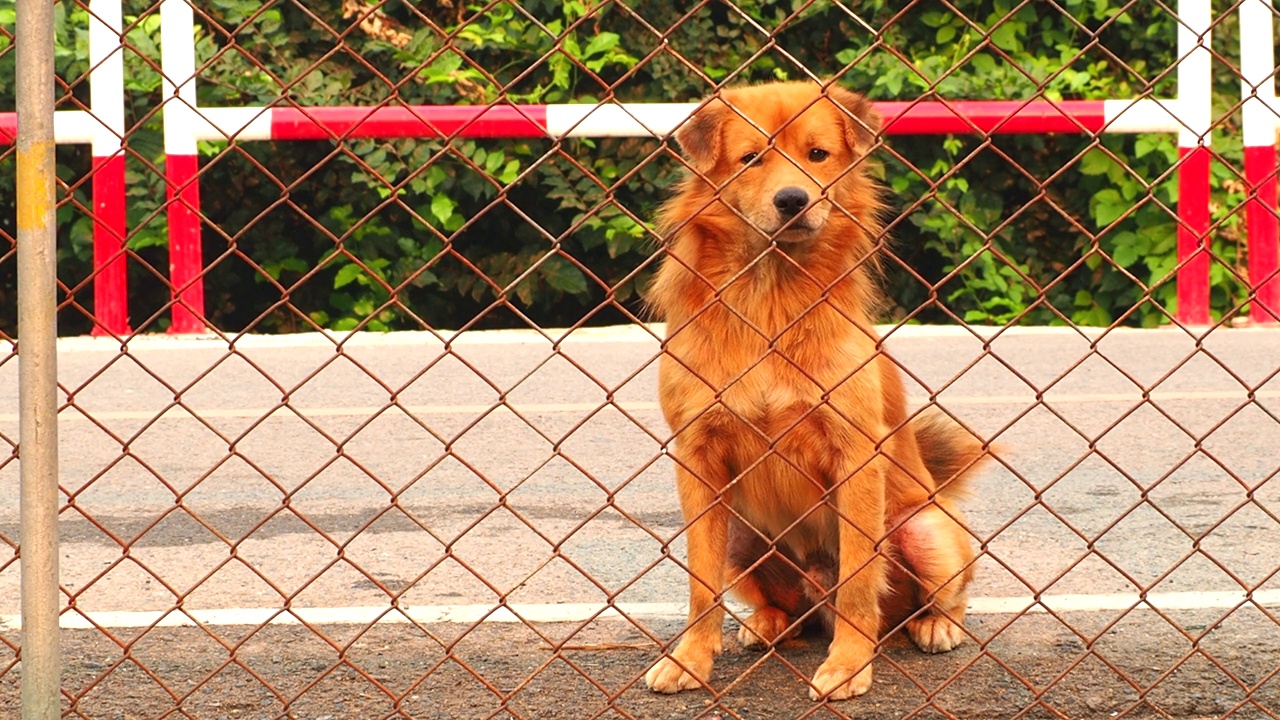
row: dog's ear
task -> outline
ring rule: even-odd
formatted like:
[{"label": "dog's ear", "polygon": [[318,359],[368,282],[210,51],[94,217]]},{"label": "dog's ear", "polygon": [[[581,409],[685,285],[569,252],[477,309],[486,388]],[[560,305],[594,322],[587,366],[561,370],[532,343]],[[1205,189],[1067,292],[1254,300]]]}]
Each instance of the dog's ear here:
[{"label": "dog's ear", "polygon": [[697,111],[675,131],[674,136],[686,157],[697,171],[704,172],[709,171],[714,165],[721,148],[722,138],[722,124],[729,107],[720,99],[713,99]]},{"label": "dog's ear", "polygon": [[881,127],[881,118],[870,101],[863,96],[834,85],[829,87],[827,92],[830,99],[843,107],[849,114],[842,118],[846,128],[846,139],[851,149],[858,155],[864,155],[869,152]]}]

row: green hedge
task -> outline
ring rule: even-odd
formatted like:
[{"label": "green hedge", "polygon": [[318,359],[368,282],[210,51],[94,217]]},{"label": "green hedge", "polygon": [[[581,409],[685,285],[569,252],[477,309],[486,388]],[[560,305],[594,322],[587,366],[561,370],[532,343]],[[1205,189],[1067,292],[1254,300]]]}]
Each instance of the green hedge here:
[{"label": "green hedge", "polygon": [[[650,1],[622,4],[560,0],[481,4],[388,2],[376,11],[353,0],[308,2],[204,0],[198,40],[201,104],[210,107],[294,103],[301,105],[593,102],[611,95],[626,101],[692,101],[724,83],[802,78],[807,70],[879,99],[1119,98],[1172,95],[1176,21],[1156,3],[1068,0],[1059,3],[957,2],[963,17],[940,3],[921,3],[902,13],[894,0],[854,3],[858,17],[832,2],[712,2],[685,18],[676,4]],[[638,299],[657,243],[646,223],[680,171],[672,148],[654,140],[382,141],[201,144],[207,303],[211,320],[224,330],[295,331],[313,327],[386,329],[619,322],[640,311]],[[945,321],[1155,325],[1174,309],[1176,184],[1168,172],[1177,155],[1173,136],[892,137],[878,157],[895,206],[893,256],[885,279],[890,317]],[[150,3],[127,1],[130,245],[145,262],[131,265],[131,318],[136,329],[152,331],[166,327],[166,236],[160,123],[153,111],[160,100],[159,15]],[[1216,63],[1220,122],[1213,141],[1222,161],[1214,165],[1213,312],[1233,313],[1244,298],[1238,230],[1241,190],[1237,117],[1227,114],[1239,85],[1225,63]],[[91,310],[91,242],[87,148],[58,151],[72,200],[60,210],[60,276],[78,304]],[[57,41],[59,74],[71,83],[65,103],[87,102],[85,10],[64,0]],[[12,153],[0,162],[0,332],[12,333],[15,260],[7,251],[13,232]],[[12,107],[13,56],[6,36],[0,62],[0,101]],[[1233,15],[1215,28],[1217,50],[1230,61],[1234,49]],[[85,313],[70,305],[62,316],[63,333],[85,332]],[[12,0],[2,0],[0,24],[13,26]]]}]

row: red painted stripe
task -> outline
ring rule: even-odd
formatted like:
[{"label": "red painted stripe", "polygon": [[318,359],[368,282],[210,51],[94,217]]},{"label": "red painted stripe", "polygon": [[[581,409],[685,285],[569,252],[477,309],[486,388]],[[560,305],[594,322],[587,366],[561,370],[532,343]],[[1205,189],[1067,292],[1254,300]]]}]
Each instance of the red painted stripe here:
[{"label": "red painted stripe", "polygon": [[893,135],[986,133],[1005,134],[1023,133],[1028,134],[1100,132],[1105,126],[1104,101],[1069,101],[1053,102],[1037,100],[1033,101],[879,102],[874,104],[884,119],[884,133]]},{"label": "red painted stripe", "polygon": [[1180,266],[1177,272],[1177,291],[1178,305],[1176,317],[1180,323],[1191,325],[1207,325],[1211,323],[1209,295],[1210,286],[1209,277],[1210,262],[1208,229],[1210,224],[1209,193],[1210,151],[1204,147],[1179,148],[1180,164],[1178,168],[1179,197],[1178,208],[1179,221],[1177,247]]},{"label": "red painted stripe", "polygon": [[167,155],[165,162],[167,189],[170,256],[170,279],[174,301],[170,333],[193,333],[205,330],[202,272],[203,268],[202,256],[199,187],[197,179],[199,164],[197,156]]},{"label": "red painted stripe", "polygon": [[94,157],[92,169],[94,276],[94,320],[93,335],[128,335],[131,331],[128,323],[126,237],[125,184],[125,157],[121,152],[108,157]]},{"label": "red painted stripe", "polygon": [[1254,296],[1251,306],[1250,318],[1253,323],[1280,323],[1280,223],[1277,218],[1277,151],[1275,146],[1245,147],[1244,155],[1246,190],[1250,197],[1246,206],[1249,277]]},{"label": "red painted stripe", "polygon": [[17,112],[0,112],[0,144],[12,144],[16,142],[17,130]]},{"label": "red painted stripe", "polygon": [[437,137],[492,138],[546,138],[546,109],[544,105],[500,106],[464,106],[322,107],[306,108],[278,107],[271,110],[271,139],[276,140]]}]

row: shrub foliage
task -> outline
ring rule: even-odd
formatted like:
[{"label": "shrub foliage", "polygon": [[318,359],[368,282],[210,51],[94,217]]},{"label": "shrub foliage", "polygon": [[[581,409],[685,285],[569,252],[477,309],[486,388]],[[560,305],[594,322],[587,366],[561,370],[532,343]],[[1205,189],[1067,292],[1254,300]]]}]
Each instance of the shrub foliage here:
[{"label": "shrub foliage", "polygon": [[[925,3],[749,0],[700,4],[566,0],[474,3],[353,0],[201,0],[196,3],[200,104],[205,107],[598,102],[605,99],[659,102],[694,101],[723,84],[830,76],[875,99],[1100,99],[1174,95],[1176,21],[1162,4],[1093,0],[1028,3],[999,0]],[[201,144],[207,304],[211,323],[225,330],[454,328],[616,322],[642,312],[639,297],[658,245],[648,221],[682,168],[671,145],[654,140],[366,140],[269,143],[230,141]],[[893,205],[886,268],[889,318],[940,321],[1156,325],[1175,309],[1176,138],[1169,136],[972,136],[889,137],[877,157]],[[126,0],[131,322],[137,330],[162,330],[167,324],[165,193],[161,136],[158,5]],[[1236,313],[1243,300],[1239,159],[1231,14],[1220,4],[1216,107],[1212,300],[1217,315]],[[67,199],[58,213],[60,277],[68,290],[63,332],[89,329],[92,228],[87,148],[64,148],[58,151]],[[60,0],[57,58],[63,109],[87,102],[87,14],[82,4]],[[14,331],[13,155],[0,160],[0,331]],[[12,0],[0,0],[0,102],[13,104]]]}]

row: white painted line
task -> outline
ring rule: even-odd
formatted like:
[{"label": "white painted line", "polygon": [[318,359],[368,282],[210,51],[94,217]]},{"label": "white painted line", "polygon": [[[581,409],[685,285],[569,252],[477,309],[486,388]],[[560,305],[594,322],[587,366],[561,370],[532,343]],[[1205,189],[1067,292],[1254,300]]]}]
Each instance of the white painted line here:
[{"label": "white painted line", "polygon": [[194,157],[197,153],[197,141],[192,131],[200,121],[195,111],[197,102],[196,81],[195,25],[193,7],[185,0],[162,0],[160,9],[161,23],[162,111],[165,154]]},{"label": "white painted line", "polygon": [[91,0],[89,4],[89,28],[90,106],[102,132],[95,132],[91,152],[95,158],[109,157],[120,150],[126,130],[125,124],[122,31],[122,0]]},{"label": "white painted line", "polygon": [[1178,114],[1184,110],[1177,100],[1144,98],[1135,100],[1104,100],[1105,133],[1160,133],[1164,132],[1177,133],[1181,131],[1186,123],[1179,120]]},{"label": "white painted line", "polygon": [[[657,349],[665,331],[664,323],[580,328],[570,331],[563,328],[454,331],[340,332],[311,332],[275,335],[257,334],[227,335],[169,335],[162,333],[141,334],[129,337],[125,346],[129,351],[194,350],[228,352],[232,343],[238,351],[262,348],[323,348],[334,351],[340,342],[343,349],[396,346],[415,346],[427,351],[441,351],[447,341],[454,348],[499,345],[537,345],[550,352],[553,341],[569,347],[579,343],[643,343]],[[1018,337],[1066,337],[1084,343],[1110,337],[1175,338],[1189,345],[1200,337],[1225,335],[1231,337],[1280,335],[1280,328],[1269,326],[1211,329],[1198,334],[1178,327],[1143,328],[1117,327],[1018,326],[1014,327],[946,325],[877,325],[877,332],[886,339],[891,350],[897,339],[962,337],[975,343]],[[110,337],[80,336],[58,338],[58,352],[108,352],[118,355],[122,350],[121,340]],[[7,343],[0,342],[0,354]]]},{"label": "white painted line", "polygon": [[1244,101],[1242,113],[1244,146],[1249,147],[1272,147],[1276,140],[1277,116],[1273,109],[1276,101],[1274,88],[1275,50],[1273,42],[1273,13],[1271,0],[1244,0],[1239,9],[1241,94]]},{"label": "white painted line", "polygon": [[597,105],[583,104],[554,104],[546,106],[546,123],[548,133],[554,137],[666,137],[682,124],[700,105],[696,103],[615,103],[610,102]]},{"label": "white painted line", "polygon": [[[379,407],[375,406],[332,407],[222,408],[189,410],[181,407],[173,407],[166,410],[132,410],[96,411],[74,407],[60,411],[60,421],[109,421],[219,419],[297,418],[346,417],[367,418],[377,415],[404,414],[416,417],[447,415],[477,416],[486,412],[532,414],[585,414],[601,409],[605,401],[591,403],[540,403],[474,404]],[[1004,405],[1029,406],[1037,401],[1033,395],[948,396],[944,392],[935,403],[941,407]],[[1142,400],[1140,394],[1134,393],[1047,394],[1043,402],[1050,407],[1066,404],[1109,403],[1135,404]],[[1183,401],[1223,401],[1244,402],[1247,396],[1243,390],[1155,393],[1150,398],[1154,403]],[[660,411],[658,402],[614,402],[607,405],[632,414]],[[1254,392],[1256,400],[1280,399],[1280,390]],[[0,414],[0,423],[18,423],[20,417],[15,413]],[[913,407],[922,407],[928,398],[910,395],[907,402]]]},{"label": "white painted line", "polygon": [[196,140],[223,142],[233,139],[240,141],[263,140],[271,140],[271,108],[259,106],[237,108],[197,108],[191,114],[192,125],[190,131]]},{"label": "white painted line", "polygon": [[[1145,601],[1136,593],[1042,595],[1039,602],[1031,597],[989,598],[971,598],[967,612],[975,614],[1002,614],[1043,613],[1051,610],[1056,613],[1111,611],[1150,607],[1164,611],[1233,608],[1249,600],[1244,591],[1188,591],[1188,592],[1149,593]],[[1258,590],[1252,594],[1252,603],[1263,606],[1280,606],[1280,590]]]},{"label": "white painted line", "polygon": [[91,144],[98,137],[107,131],[102,123],[89,112],[80,110],[63,110],[54,112],[54,128],[55,142],[59,144]]},{"label": "white painted line", "polygon": [[1179,58],[1176,71],[1180,118],[1186,125],[1180,129],[1179,144],[1180,148],[1208,147],[1210,143],[1209,133],[1212,126],[1212,80],[1211,29],[1213,24],[1211,0],[1178,0],[1177,53]]},{"label": "white painted line", "polygon": [[[62,629],[162,627],[188,627],[198,625],[259,625],[403,624],[407,623],[438,624],[583,622],[594,619],[629,617],[647,619],[679,619],[687,616],[687,606],[681,603],[562,603],[558,604],[517,604],[510,607],[481,604],[411,607],[400,609],[381,606],[314,608],[256,608],[118,612],[98,612],[64,611],[59,622]],[[1038,603],[1032,596],[972,598],[967,609],[969,614],[996,615],[1054,612],[1059,613],[1115,611],[1152,608],[1167,611],[1235,608],[1250,601],[1243,591],[1149,593],[1144,601],[1137,593],[1043,595]],[[1280,606],[1280,590],[1262,590],[1252,593],[1252,604],[1270,607]],[[0,615],[0,626],[7,630],[21,629],[21,615]],[[729,609],[740,616],[748,611],[742,605],[730,604]]]},{"label": "white painted line", "polygon": [[[498,413],[510,413],[516,410],[522,414],[585,413],[599,409],[604,403],[595,403],[510,404],[494,408],[493,404],[479,404],[383,407],[264,408],[245,408],[213,409],[189,411],[179,407],[170,408],[162,413],[144,410],[132,411],[82,411],[78,408],[62,410],[59,420],[150,420],[159,416],[162,420],[211,419],[223,419],[234,418],[257,419],[268,415],[273,418],[295,418],[299,415],[309,418],[330,417],[371,417],[380,413],[384,415],[401,411],[412,416],[441,415],[461,415],[474,416],[491,410]],[[660,410],[657,402],[623,402],[612,404],[630,413],[648,412]],[[0,422],[18,422],[18,414],[0,414]]]}]

